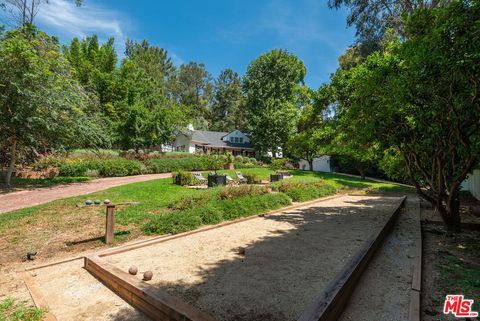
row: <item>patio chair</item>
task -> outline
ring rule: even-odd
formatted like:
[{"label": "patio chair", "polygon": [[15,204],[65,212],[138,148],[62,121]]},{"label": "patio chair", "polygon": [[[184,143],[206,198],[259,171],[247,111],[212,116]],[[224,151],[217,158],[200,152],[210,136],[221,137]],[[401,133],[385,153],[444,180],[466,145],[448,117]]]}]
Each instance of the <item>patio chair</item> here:
[{"label": "patio chair", "polygon": [[194,178],[198,181],[204,183],[202,182],[206,182],[208,181],[205,177],[204,178],[200,172],[193,172]]},{"label": "patio chair", "polygon": [[226,176],[227,184],[232,185],[237,185],[238,183],[237,181],[232,178],[232,177],[227,174],[224,176]]},{"label": "patio chair", "polygon": [[245,182],[243,183],[247,182],[247,179],[243,176],[241,172],[237,171],[236,174],[238,178],[240,181],[241,182]]}]

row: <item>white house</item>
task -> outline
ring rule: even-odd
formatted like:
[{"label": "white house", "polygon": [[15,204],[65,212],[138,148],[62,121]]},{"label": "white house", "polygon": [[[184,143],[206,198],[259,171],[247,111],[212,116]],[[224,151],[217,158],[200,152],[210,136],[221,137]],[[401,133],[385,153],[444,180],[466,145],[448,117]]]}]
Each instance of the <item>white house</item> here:
[{"label": "white house", "polygon": [[237,129],[231,132],[219,132],[199,130],[194,130],[190,124],[188,128],[184,133],[179,133],[172,145],[173,151],[179,151],[191,153],[223,153],[230,152],[234,155],[238,155],[255,157],[255,151],[248,136]]},{"label": "white house", "polygon": [[467,179],[462,183],[462,190],[469,191],[476,199],[480,200],[480,169],[479,169],[472,171],[472,174],[468,175]]},{"label": "white house", "polygon": [[[315,157],[313,160],[313,171],[330,172],[331,172],[330,160],[330,156],[326,155],[322,155],[324,156]],[[310,170],[310,165],[308,161],[302,159],[299,163],[299,169],[304,170]]]}]

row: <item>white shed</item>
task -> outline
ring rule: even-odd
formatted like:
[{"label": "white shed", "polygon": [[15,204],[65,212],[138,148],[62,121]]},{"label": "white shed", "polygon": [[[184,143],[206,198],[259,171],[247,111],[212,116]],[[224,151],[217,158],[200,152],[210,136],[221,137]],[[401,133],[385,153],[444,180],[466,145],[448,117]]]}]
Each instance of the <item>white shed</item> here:
[{"label": "white shed", "polygon": [[462,183],[462,190],[469,191],[476,199],[480,200],[480,169],[479,169],[472,171],[472,174],[468,175],[467,179]]},{"label": "white shed", "polygon": [[[313,160],[313,171],[324,172],[331,172],[330,160],[330,156],[328,155],[324,155],[319,157],[315,157]],[[310,166],[308,161],[302,159],[299,163],[299,169],[304,170],[310,170]]]}]

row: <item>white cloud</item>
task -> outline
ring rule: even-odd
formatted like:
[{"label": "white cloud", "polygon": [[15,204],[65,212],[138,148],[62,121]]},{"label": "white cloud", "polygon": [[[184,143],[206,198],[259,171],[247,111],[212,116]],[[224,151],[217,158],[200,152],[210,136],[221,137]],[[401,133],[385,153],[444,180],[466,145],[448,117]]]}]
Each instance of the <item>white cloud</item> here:
[{"label": "white cloud", "polygon": [[83,38],[87,36],[95,34],[99,36],[100,40],[105,40],[110,37],[114,37],[117,46],[123,46],[126,36],[124,29],[129,20],[124,14],[114,10],[98,6],[92,1],[86,1],[78,8],[73,1],[59,0],[50,0],[49,3],[43,3],[36,18],[36,23],[43,27],[51,29],[57,34],[63,35],[69,37],[76,37]]}]

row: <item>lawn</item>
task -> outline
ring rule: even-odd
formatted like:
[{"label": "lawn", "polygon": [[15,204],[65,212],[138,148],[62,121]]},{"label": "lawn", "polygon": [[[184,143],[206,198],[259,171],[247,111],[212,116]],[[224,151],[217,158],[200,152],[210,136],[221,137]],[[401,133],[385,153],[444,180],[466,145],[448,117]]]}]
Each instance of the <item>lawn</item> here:
[{"label": "lawn", "polygon": [[47,178],[41,179],[23,178],[13,177],[11,183],[12,187],[8,188],[0,187],[0,194],[13,192],[17,191],[31,188],[46,187],[57,185],[67,184],[80,182],[84,182],[93,179],[90,177],[64,177],[58,176],[60,177]]},{"label": "lawn", "polygon": [[[391,184],[374,182],[330,173],[315,173],[300,171],[292,171],[294,177],[284,181],[301,184],[283,192],[268,193],[266,188],[234,191],[219,188],[209,189],[192,189],[172,184],[172,179],[162,179],[124,185],[88,195],[64,199],[33,207],[2,214],[0,225],[0,248],[7,248],[4,259],[8,261],[17,260],[28,250],[40,250],[47,256],[59,251],[81,250],[85,247],[102,246],[101,237],[104,231],[105,206],[78,206],[88,199],[109,199],[114,203],[133,201],[141,204],[118,206],[116,217],[117,229],[117,237],[119,241],[131,239],[147,234],[157,234],[176,233],[196,228],[200,226],[260,213],[289,205],[293,201],[304,201],[346,190],[351,191],[389,191],[404,192],[406,188]],[[241,169],[242,174],[258,175],[265,181],[273,171],[264,168]],[[218,173],[227,173],[236,179],[235,171],[222,171]]]}]

